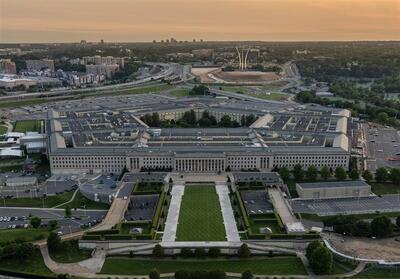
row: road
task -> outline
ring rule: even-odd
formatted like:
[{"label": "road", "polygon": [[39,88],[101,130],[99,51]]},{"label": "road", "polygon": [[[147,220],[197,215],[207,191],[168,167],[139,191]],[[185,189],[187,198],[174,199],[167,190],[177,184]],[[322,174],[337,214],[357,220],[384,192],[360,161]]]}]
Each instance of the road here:
[{"label": "road", "polygon": [[110,85],[106,85],[93,88],[73,89],[67,89],[57,90],[42,92],[28,93],[24,93],[16,95],[8,96],[0,96],[0,101],[9,100],[18,100],[32,98],[52,97],[59,96],[76,94],[92,92],[96,92],[100,94],[112,92],[116,90],[123,89],[127,89],[151,83],[151,82],[166,79],[178,78],[182,76],[184,72],[182,69],[184,66],[174,63],[169,64],[167,63],[157,63],[163,67],[163,70],[155,75],[138,80],[125,83],[116,84]]}]

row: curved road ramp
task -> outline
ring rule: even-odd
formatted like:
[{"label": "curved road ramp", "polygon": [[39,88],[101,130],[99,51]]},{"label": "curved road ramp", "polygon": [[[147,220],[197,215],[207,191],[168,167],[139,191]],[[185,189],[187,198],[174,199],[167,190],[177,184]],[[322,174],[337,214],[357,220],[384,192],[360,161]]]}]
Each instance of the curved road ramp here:
[{"label": "curved road ramp", "polygon": [[292,210],[288,202],[284,197],[282,193],[279,189],[275,188],[268,188],[268,192],[271,201],[276,211],[280,217],[286,229],[287,233],[292,234],[299,234],[307,232],[306,230],[301,222],[297,219]]}]

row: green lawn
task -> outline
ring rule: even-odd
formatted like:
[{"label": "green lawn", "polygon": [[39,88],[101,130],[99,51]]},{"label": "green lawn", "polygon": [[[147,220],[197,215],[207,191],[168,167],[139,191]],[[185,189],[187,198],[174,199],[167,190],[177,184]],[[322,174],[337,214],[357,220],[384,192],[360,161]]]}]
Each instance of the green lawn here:
[{"label": "green lawn", "polygon": [[0,128],[0,135],[2,135],[6,133],[7,133],[8,129],[8,127],[4,126],[1,125]]},{"label": "green lawn", "polygon": [[126,95],[137,94],[156,93],[172,89],[174,87],[171,85],[165,84],[161,84],[159,85],[149,86],[127,89],[123,90],[123,89],[112,92],[103,93],[99,92],[89,93],[84,94],[84,96],[96,95],[109,96]]},{"label": "green lawn", "polygon": [[42,239],[47,238],[48,235],[50,231],[46,228],[40,228],[36,229],[32,228],[20,228],[18,229],[0,229],[0,243],[13,242],[18,240],[19,241],[30,242]]},{"label": "green lawn", "polygon": [[390,269],[371,267],[366,267],[366,269],[352,278],[359,278],[378,279],[396,278],[399,279],[400,277],[400,268],[394,269]]},{"label": "green lawn", "polygon": [[87,259],[91,257],[91,251],[89,250],[85,250],[79,249],[78,242],[78,240],[75,240],[71,241],[66,241],[62,243],[63,248],[59,251],[50,253],[51,258],[55,261],[58,262],[65,263],[69,263],[78,262]]},{"label": "green lawn", "polygon": [[[43,199],[44,198],[17,198],[5,199],[5,205],[8,207],[44,207],[53,207],[57,205],[61,204],[70,200],[73,194],[72,190],[71,192],[65,192],[61,194],[53,196],[49,196]],[[0,200],[1,207],[2,206],[4,206],[4,200]]]},{"label": "green lawn", "polygon": [[160,273],[171,273],[183,269],[190,271],[205,270],[221,270],[227,272],[242,272],[246,270],[251,270],[254,274],[277,275],[306,275],[306,272],[302,263],[297,257],[279,257],[267,259],[251,259],[229,260],[222,259],[194,260],[138,260],[118,257],[116,258],[107,258],[101,271],[102,274],[135,275],[147,275],[154,268],[158,269]]},{"label": "green lawn", "polygon": [[261,228],[268,227],[272,230],[272,233],[282,233],[281,231],[277,220],[266,220],[261,222],[261,221],[256,222],[255,220],[258,219],[264,219],[262,218],[250,218],[250,224],[251,230],[253,234],[257,234],[261,233],[260,230]]},{"label": "green lawn", "polygon": [[185,187],[185,191],[182,200],[177,231],[177,241],[222,241],[226,240],[225,228],[224,228],[222,215],[218,196],[214,185],[190,185]]},{"label": "green lawn", "polygon": [[33,255],[28,259],[24,261],[20,259],[9,259],[5,258],[0,261],[0,275],[2,270],[7,271],[22,273],[33,274],[37,275],[50,276],[55,275],[46,267],[39,249],[36,249]]},{"label": "green lawn", "polygon": [[41,125],[42,121],[38,120],[25,120],[21,121],[17,121],[14,126],[14,132],[23,132],[32,131],[41,132]]},{"label": "green lawn", "polygon": [[26,100],[16,101],[12,101],[6,102],[8,101],[2,102],[0,102],[0,108],[17,107],[28,106],[40,104],[46,103],[49,101],[45,99],[28,99]]},{"label": "green lawn", "polygon": [[175,97],[180,98],[181,98],[189,96],[189,90],[187,89],[186,89],[179,88],[175,89],[169,92],[169,94]]},{"label": "green lawn", "polygon": [[342,260],[339,260],[334,257],[332,272],[332,274],[343,274],[349,272],[353,270],[357,267],[357,263],[353,263]]},{"label": "green lawn", "polygon": [[390,183],[381,183],[373,182],[371,183],[370,183],[372,190],[372,192],[376,194],[376,195],[393,194],[400,194],[400,187]]},{"label": "green lawn", "polygon": [[108,209],[109,207],[109,205],[107,204],[93,201],[85,197],[79,192],[78,192],[72,202],[64,205],[59,208],[66,208],[67,206],[71,208],[83,208],[83,205],[85,205],[85,208],[88,209]]},{"label": "green lawn", "polygon": [[162,183],[138,183],[134,188],[133,192],[155,192],[157,193],[161,192],[162,187],[163,187]]}]

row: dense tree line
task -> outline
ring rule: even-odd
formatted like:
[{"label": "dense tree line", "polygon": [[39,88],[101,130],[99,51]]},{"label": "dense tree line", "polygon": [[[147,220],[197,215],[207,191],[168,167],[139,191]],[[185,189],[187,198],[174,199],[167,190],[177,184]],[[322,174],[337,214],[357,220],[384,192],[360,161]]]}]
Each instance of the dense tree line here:
[{"label": "dense tree line", "polygon": [[[392,235],[395,226],[387,216],[379,216],[375,218],[370,222],[366,221],[360,219],[355,216],[350,215],[346,216],[339,215],[328,218],[324,221],[324,226],[331,227],[333,228],[334,232],[351,236],[368,237],[372,236],[379,237],[387,237]],[[400,216],[397,219],[399,220]]]},{"label": "dense tree line", "polygon": [[257,119],[255,115],[252,114],[247,116],[242,117],[239,124],[236,120],[232,120],[229,115],[224,115],[219,121],[212,115],[207,110],[203,112],[201,118],[197,120],[196,112],[193,110],[189,110],[184,113],[181,119],[177,121],[173,120],[161,120],[159,114],[156,112],[151,114],[147,114],[143,115],[140,119],[144,122],[151,127],[173,128],[174,127],[223,127],[227,128],[244,126],[246,127],[250,125]]},{"label": "dense tree line", "polygon": [[400,101],[398,104],[394,101],[388,101],[380,100],[379,104],[362,104],[358,101],[351,101],[333,100],[326,98],[316,96],[315,92],[309,91],[303,91],[296,95],[296,101],[303,103],[313,103],[336,108],[342,108],[347,109],[351,111],[353,116],[362,118],[366,119],[370,121],[375,121],[387,125],[398,127],[400,126],[400,116],[398,112],[400,111]]}]

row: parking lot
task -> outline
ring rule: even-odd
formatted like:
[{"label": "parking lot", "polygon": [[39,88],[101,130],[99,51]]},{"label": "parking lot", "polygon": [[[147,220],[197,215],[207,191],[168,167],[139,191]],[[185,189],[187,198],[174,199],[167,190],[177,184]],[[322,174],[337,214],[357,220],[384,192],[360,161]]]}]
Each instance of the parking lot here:
[{"label": "parking lot", "polygon": [[384,195],[380,196],[372,196],[356,198],[341,198],[319,199],[308,199],[310,200],[295,199],[291,201],[293,211],[297,213],[309,213],[324,216],[344,214],[361,214],[383,212],[400,212],[400,195]]},{"label": "parking lot", "polygon": [[72,210],[72,218],[65,218],[64,213],[64,209],[47,209],[25,208],[10,208],[0,208],[0,229],[5,229],[26,228],[30,227],[30,216],[35,216],[42,219],[42,226],[46,226],[52,220],[57,220],[59,228],[56,230],[63,234],[78,231],[84,228],[88,228],[98,223],[103,219],[107,212],[106,210]]},{"label": "parking lot", "polygon": [[247,212],[249,215],[256,214],[270,213],[273,212],[273,206],[269,198],[266,190],[246,190],[240,192],[243,202]]},{"label": "parking lot", "polygon": [[131,196],[130,203],[129,203],[127,212],[125,214],[125,219],[129,221],[139,221],[143,220],[150,221],[152,220],[158,203],[159,195],[138,195],[134,196]]},{"label": "parking lot", "polygon": [[392,128],[386,128],[378,126],[375,128],[368,128],[368,125],[364,125],[364,134],[366,135],[367,143],[367,150],[368,154],[367,167],[369,170],[374,171],[379,167],[398,168],[400,167],[400,131],[396,130]]}]

